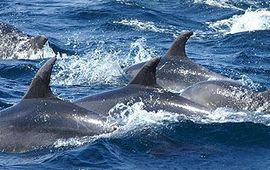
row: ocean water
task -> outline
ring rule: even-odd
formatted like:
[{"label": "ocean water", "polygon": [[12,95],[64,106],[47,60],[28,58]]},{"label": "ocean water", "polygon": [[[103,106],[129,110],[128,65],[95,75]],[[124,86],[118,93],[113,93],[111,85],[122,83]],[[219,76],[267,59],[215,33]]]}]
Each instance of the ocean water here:
[{"label": "ocean water", "polygon": [[[101,1],[81,0],[44,0],[1,0],[0,5],[0,21],[11,24],[31,35],[43,34],[49,36],[49,42],[41,53],[28,56],[22,53],[18,59],[11,57],[0,61],[0,107],[3,109],[18,103],[24,94],[36,72],[46,60],[54,55],[52,49],[58,51],[58,60],[54,68],[51,85],[55,94],[63,99],[71,101],[90,95],[126,85],[128,81],[123,74],[123,67],[147,60],[154,57],[162,57],[176,36],[187,30],[194,31],[195,35],[187,42],[187,53],[192,60],[214,71],[240,81],[258,91],[262,91],[270,88],[270,2],[266,0],[191,0],[184,1],[176,0],[167,1],[159,0],[105,0]],[[58,139],[51,147],[20,154],[0,153],[0,169],[270,169],[270,114],[237,112],[220,108],[210,115],[204,118],[200,117],[184,118],[175,114],[161,111],[156,113],[146,111],[142,109],[143,103],[138,103],[128,108],[129,115],[122,115],[121,121],[125,125],[113,133],[91,137],[75,138],[66,140]]]}]

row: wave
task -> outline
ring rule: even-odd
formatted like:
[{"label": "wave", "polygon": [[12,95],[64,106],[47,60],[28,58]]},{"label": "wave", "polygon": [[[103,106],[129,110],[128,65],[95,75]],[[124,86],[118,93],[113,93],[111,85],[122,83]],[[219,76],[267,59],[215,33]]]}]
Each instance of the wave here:
[{"label": "wave", "polygon": [[265,30],[270,30],[270,11],[265,9],[262,9],[253,11],[249,9],[247,10],[246,10],[244,14],[240,15],[235,15],[228,19],[225,19],[213,22],[209,22],[207,23],[210,29],[214,30],[216,32],[224,34],[233,34],[237,33],[250,31]]},{"label": "wave", "polygon": [[243,10],[242,9],[237,7],[233,4],[232,5],[232,1],[226,0],[194,0],[194,3],[201,4],[206,4],[210,6],[218,7],[223,8],[230,8],[239,10]]},{"label": "wave", "polygon": [[162,25],[159,25],[151,21],[140,21],[136,19],[124,19],[120,21],[116,21],[112,22],[115,24],[119,24],[132,27],[138,29],[138,30],[147,31],[155,32],[160,33],[164,33],[174,35],[172,36],[177,37],[183,31],[179,31],[176,27],[172,26],[168,26],[166,27]]},{"label": "wave", "polygon": [[137,3],[133,1],[127,0],[117,0],[115,1],[121,4],[123,4],[129,6],[134,6],[143,8],[145,7],[141,6]]},{"label": "wave", "polygon": [[267,7],[269,6],[269,2],[258,0],[194,0],[194,3],[197,4],[204,4],[215,7],[221,8],[236,9],[234,10],[244,11],[248,8],[253,8],[258,9],[262,8]]}]

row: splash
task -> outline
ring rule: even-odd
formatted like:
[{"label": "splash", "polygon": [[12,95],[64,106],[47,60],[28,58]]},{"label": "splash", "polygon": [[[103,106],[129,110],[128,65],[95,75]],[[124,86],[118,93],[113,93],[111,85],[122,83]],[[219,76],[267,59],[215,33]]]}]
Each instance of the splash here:
[{"label": "splash", "polygon": [[37,51],[32,50],[24,51],[19,50],[14,52],[14,54],[9,58],[5,58],[8,59],[19,59],[36,60],[41,59],[50,58],[54,56],[55,56],[55,54],[53,50],[49,45],[48,42],[44,45],[43,49],[40,49]]},{"label": "splash", "polygon": [[218,21],[214,22],[208,22],[209,28],[210,28],[217,32],[224,34],[233,34],[241,32],[253,31],[260,30],[270,30],[270,11],[265,9],[255,10],[257,11],[253,11],[249,10],[245,11],[245,13],[241,15],[235,15],[231,18]]},{"label": "splash", "polygon": [[120,21],[115,21],[112,23],[123,25],[132,27],[138,29],[138,30],[147,31],[155,32],[160,33],[164,33],[174,35],[172,36],[176,37],[181,34],[181,31],[177,30],[178,29],[172,26],[167,26],[167,27],[160,25],[153,23],[155,22],[147,21],[140,21],[136,19],[124,19]]},{"label": "splash", "polygon": [[144,103],[142,102],[138,102],[131,105],[127,104],[120,103],[118,104],[109,111],[109,115],[110,115],[107,120],[107,122],[111,124],[114,123],[122,125],[122,129],[129,129],[129,130],[138,128],[138,127],[142,126],[162,125],[167,123],[164,122],[178,122],[180,119],[181,115],[179,114],[169,112],[162,110],[156,111],[151,111],[151,112],[144,109]]},{"label": "splash", "polygon": [[[131,43],[129,52],[127,56],[127,59],[126,63],[136,64],[139,63],[147,61],[153,58],[153,56],[157,56],[156,52],[157,51],[153,50],[146,45],[146,39],[143,37],[136,40],[136,41]],[[130,61],[131,60],[133,61]]]},{"label": "splash", "polygon": [[120,78],[123,78],[124,73],[122,68],[129,65],[138,63],[146,61],[150,59],[154,56],[157,56],[154,50],[147,46],[146,39],[144,38],[140,38],[130,44],[130,48],[128,54],[123,54],[123,51],[109,50],[105,49],[103,44],[99,45],[96,49],[86,54],[82,55],[73,55],[69,56],[64,53],[62,57],[58,57],[58,60],[56,64],[57,71],[55,73],[52,77],[52,85],[89,85],[98,84],[117,85],[121,85],[126,82]]},{"label": "splash", "polygon": [[118,56],[118,52],[105,52],[100,49],[96,49],[96,50],[87,54],[83,56],[74,55],[70,56],[66,56],[59,58],[56,67],[58,70],[56,74],[52,76],[52,84],[57,85],[81,85],[100,84],[104,83],[105,84],[116,84],[118,79],[122,74],[122,70],[120,66]]},{"label": "splash", "polygon": [[109,111],[109,115],[106,124],[109,126],[117,125],[119,127],[113,132],[89,137],[62,139],[57,140],[54,144],[55,147],[80,146],[84,144],[94,142],[99,139],[106,138],[120,138],[126,135],[129,135],[135,133],[139,133],[148,129],[153,129],[157,128],[166,127],[170,124],[179,123],[187,121],[192,121],[199,124],[224,123],[232,123],[247,122],[260,123],[270,127],[270,114],[267,114],[259,112],[237,112],[231,109],[227,108],[219,108],[211,112],[206,112],[202,115],[185,115],[180,113],[176,113],[168,112],[163,110],[155,111],[148,111],[144,109],[144,102],[139,102],[131,105],[119,103]]},{"label": "splash", "polygon": [[35,49],[31,47],[31,42],[30,42],[33,37],[29,37],[20,32],[16,32],[16,30],[14,30],[9,33],[2,32],[2,30],[0,30],[0,55],[1,59],[19,59],[34,60],[46,58],[49,58],[55,55],[52,48],[50,48],[49,44],[47,41],[44,45],[42,49]]},{"label": "splash", "polygon": [[210,114],[205,117],[199,121],[197,122],[200,123],[224,123],[235,122],[233,123],[248,122],[259,123],[263,124],[267,126],[270,126],[270,114],[263,113],[258,111],[259,112],[238,112],[228,108],[218,108]]},{"label": "splash", "polygon": [[256,83],[250,78],[246,75],[242,75],[239,77],[241,77],[240,81],[242,85],[246,86],[256,91],[258,91],[261,87],[262,86],[258,83]]},{"label": "splash", "polygon": [[[126,135],[130,132],[134,132],[134,133],[142,131],[146,129],[151,128],[159,127],[165,125],[169,123],[177,122],[181,119],[181,115],[160,110],[156,112],[149,112],[143,109],[144,105],[141,101],[130,106],[123,104],[118,104],[109,111],[109,115],[110,115],[107,119],[107,126],[117,125],[119,126],[117,130],[113,132],[94,136],[88,137],[75,138],[65,139],[60,139],[55,142],[53,146],[57,148],[61,147],[80,146],[87,143],[92,143],[99,139],[106,138],[120,138]],[[121,112],[117,111],[121,110]]]},{"label": "splash", "polygon": [[48,43],[46,43],[43,48],[44,49],[40,49],[36,51],[32,50],[22,50],[21,51],[20,46],[24,44],[23,43],[22,41],[14,50],[13,54],[9,56],[5,56],[5,57],[1,59],[18,59],[33,60],[37,60],[41,59],[50,58],[54,56],[55,56],[55,54],[52,49],[52,47],[51,49]]},{"label": "splash", "polygon": [[[265,125],[270,126],[270,114],[261,112],[259,107],[256,112],[240,111],[236,111],[232,109],[228,108],[218,108],[215,110],[207,112],[200,112],[203,114],[194,114],[186,115],[179,113],[168,112],[163,110],[161,110],[154,112],[149,112],[144,109],[144,102],[139,102],[132,105],[126,104],[128,105],[120,104],[117,105],[109,111],[110,116],[108,118],[107,122],[110,124],[116,123],[122,125],[119,129],[132,130],[139,128],[140,129],[145,127],[154,126],[165,126],[168,124],[180,122],[190,120],[196,123],[201,123],[205,124],[214,123],[219,123],[240,122],[246,122],[261,123]],[[194,107],[190,107],[189,111],[194,111]]]}]

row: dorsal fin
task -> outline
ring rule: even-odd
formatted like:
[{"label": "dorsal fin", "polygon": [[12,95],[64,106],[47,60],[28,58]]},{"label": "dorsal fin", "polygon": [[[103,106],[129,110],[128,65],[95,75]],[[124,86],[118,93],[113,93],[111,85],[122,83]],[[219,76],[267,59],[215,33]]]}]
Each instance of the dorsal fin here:
[{"label": "dorsal fin", "polygon": [[43,35],[39,35],[39,36],[32,37],[32,39],[30,41],[31,47],[36,50],[41,49],[42,49],[45,44],[48,40],[48,39],[47,37]]},{"label": "dorsal fin", "polygon": [[42,98],[55,98],[55,97],[52,92],[49,85],[50,83],[50,79],[52,71],[53,66],[56,60],[56,57],[54,57],[50,59],[39,69],[31,83],[29,88],[23,99]]},{"label": "dorsal fin", "polygon": [[156,82],[156,68],[159,62],[160,62],[160,58],[155,58],[151,60],[147,62],[146,62],[137,74],[129,84],[136,84],[146,86],[155,87],[159,87]]},{"label": "dorsal fin", "polygon": [[173,58],[183,59],[187,58],[185,50],[185,46],[187,41],[190,37],[191,36],[193,35],[193,32],[189,31],[191,32],[186,32],[177,37],[175,41],[173,43],[170,48],[167,52],[165,56],[168,59],[175,59]]}]

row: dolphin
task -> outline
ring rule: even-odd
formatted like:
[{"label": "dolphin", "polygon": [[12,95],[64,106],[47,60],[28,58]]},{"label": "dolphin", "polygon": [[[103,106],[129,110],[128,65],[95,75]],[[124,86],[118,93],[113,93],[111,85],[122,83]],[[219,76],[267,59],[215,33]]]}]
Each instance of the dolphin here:
[{"label": "dolphin", "polygon": [[[186,32],[178,36],[169,49],[166,54],[161,60],[157,68],[157,83],[168,90],[175,92],[179,92],[189,86],[195,83],[211,79],[229,79],[226,77],[210,71],[204,67],[195,63],[190,59],[186,56],[185,46],[187,41],[193,34],[193,32]],[[139,70],[146,62],[133,65],[124,69],[125,73],[130,77],[134,77]]]},{"label": "dolphin", "polygon": [[205,107],[189,100],[177,94],[167,91],[157,84],[156,79],[156,68],[159,62],[160,62],[160,58],[155,58],[145,63],[144,65],[133,79],[127,86],[113,90],[97,94],[80,99],[74,102],[77,105],[86,109],[108,116],[110,110],[119,103],[130,106],[138,102],[144,102],[144,109],[148,111],[157,111],[162,110],[170,112],[182,114],[188,116],[207,113],[208,109]]},{"label": "dolphin", "polygon": [[240,82],[227,80],[212,80],[210,81],[205,81],[197,83],[185,89],[180,95],[184,97],[204,106],[212,110],[219,108],[229,108],[235,111],[243,111],[270,112],[270,91],[268,90],[264,92],[257,92],[247,87],[242,85]]},{"label": "dolphin", "polygon": [[37,53],[38,51],[42,49],[45,44],[48,40],[48,39],[45,35],[32,36],[24,33],[13,26],[5,23],[0,23],[0,57],[4,59],[7,58],[19,58],[19,55],[23,53],[24,55],[25,53],[28,55]]},{"label": "dolphin", "polygon": [[59,139],[65,139],[73,137],[90,136],[110,132],[114,129],[106,125],[106,118],[94,112],[87,110],[69,102],[61,100],[54,95],[51,90],[49,85],[52,68],[57,58],[53,57],[44,64],[35,75],[27,92],[21,101],[17,104],[0,112],[0,151],[7,152],[24,152],[46,147],[51,145]]}]

